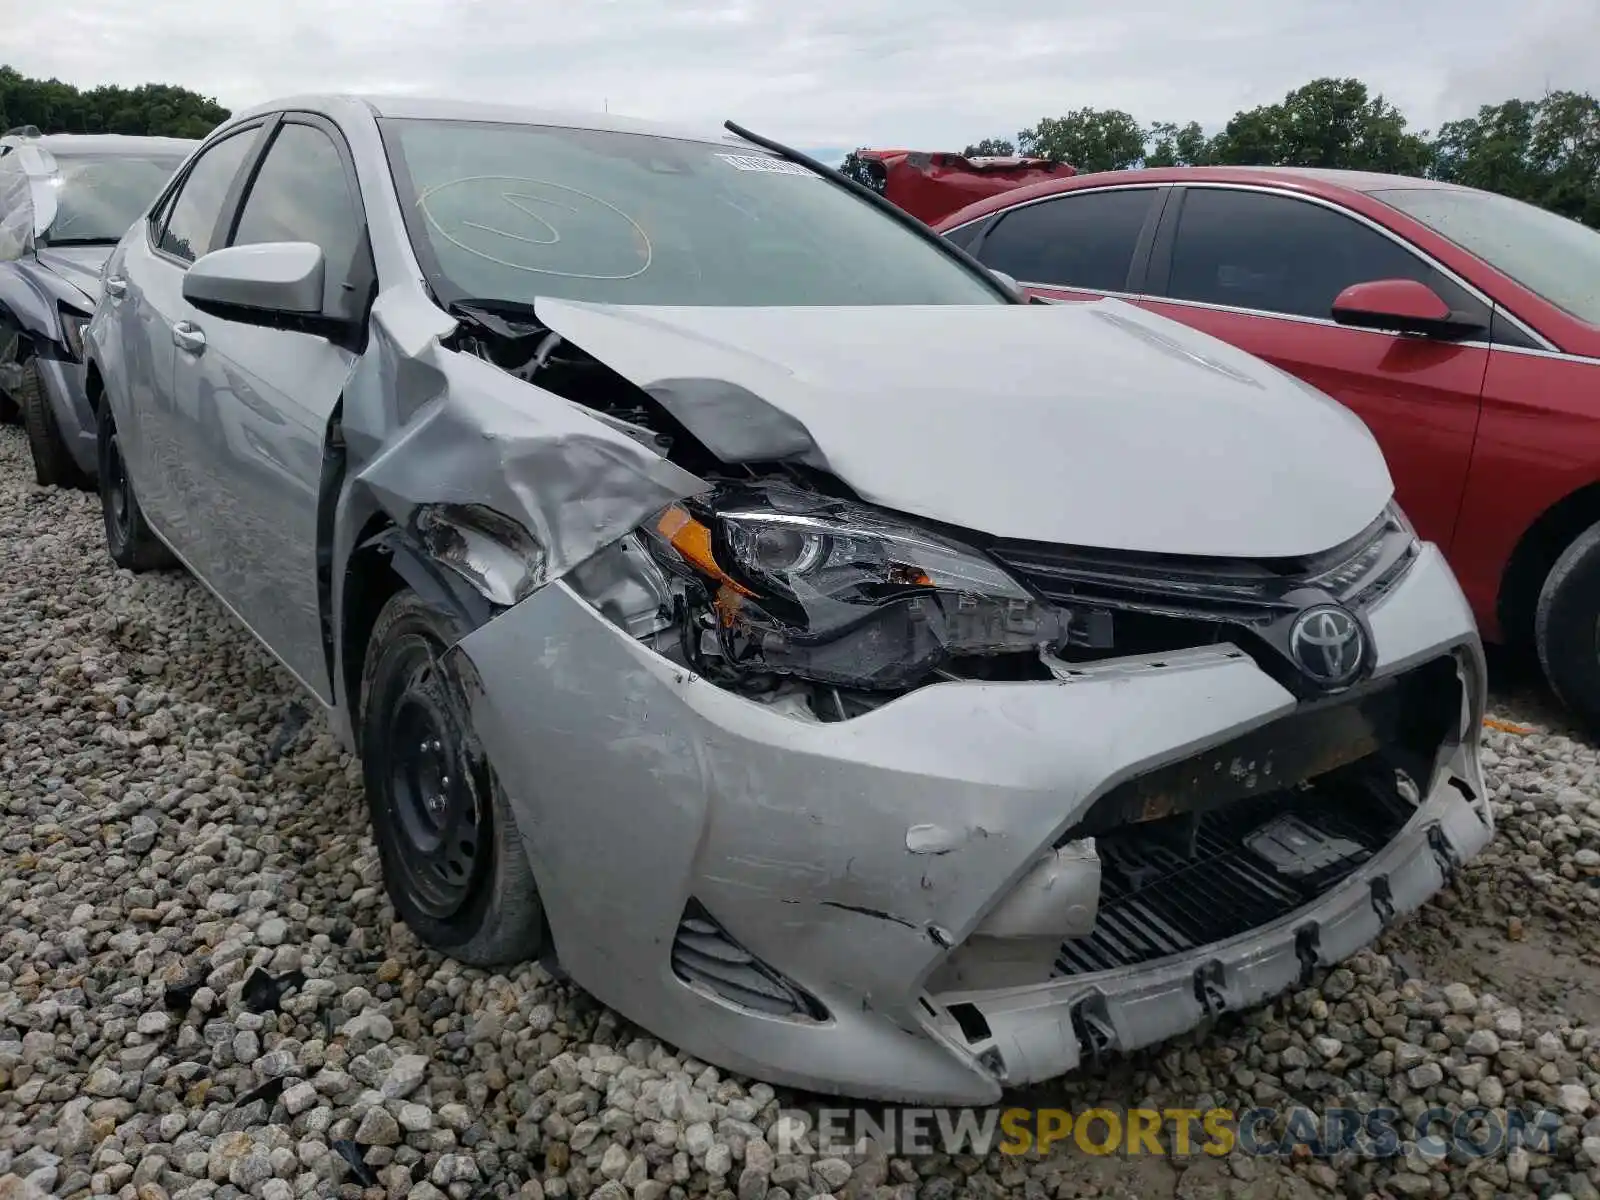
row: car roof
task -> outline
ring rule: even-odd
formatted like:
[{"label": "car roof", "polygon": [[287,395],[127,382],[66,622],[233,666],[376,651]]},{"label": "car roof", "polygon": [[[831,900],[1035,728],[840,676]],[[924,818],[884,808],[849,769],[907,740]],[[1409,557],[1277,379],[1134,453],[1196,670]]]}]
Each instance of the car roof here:
[{"label": "car roof", "polygon": [[1118,184],[1248,183],[1274,184],[1314,195],[1336,195],[1342,192],[1376,193],[1404,188],[1471,191],[1456,184],[1404,175],[1341,169],[1273,166],[1209,166],[1201,167],[1155,167],[1091,173],[1048,180],[1007,191],[980,200],[942,219],[937,226],[947,230],[1020,203],[1056,194]]},{"label": "car roof", "polygon": [[272,112],[299,109],[332,113],[348,112],[352,105],[360,105],[377,118],[437,120],[537,125],[605,132],[627,133],[750,147],[751,143],[721,129],[663,123],[588,111],[550,109],[531,106],[421,96],[354,93],[337,93],[289,96],[234,114],[234,121]]},{"label": "car roof", "polygon": [[1289,183],[1318,183],[1328,187],[1368,192],[1406,188],[1424,188],[1446,190],[1469,190],[1450,183],[1406,175],[1346,169],[1274,166],[1229,166],[1225,167],[1180,167],[1155,169],[1176,179],[1228,181],[1233,180],[1266,180]]},{"label": "car roof", "polygon": [[199,144],[198,140],[153,136],[106,134],[48,134],[35,138],[9,137],[3,140],[12,145],[35,145],[55,155],[71,155],[90,154],[100,156],[133,155],[155,151],[185,156]]}]

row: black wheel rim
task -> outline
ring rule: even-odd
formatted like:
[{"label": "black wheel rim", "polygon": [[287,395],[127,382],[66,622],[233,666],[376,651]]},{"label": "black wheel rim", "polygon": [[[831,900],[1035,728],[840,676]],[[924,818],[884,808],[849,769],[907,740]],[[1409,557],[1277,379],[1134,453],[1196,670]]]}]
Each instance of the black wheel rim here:
[{"label": "black wheel rim", "polygon": [[132,502],[131,488],[120,452],[117,437],[113,434],[107,443],[106,470],[107,521],[114,539],[119,544],[126,544],[131,520]]},{"label": "black wheel rim", "polygon": [[471,900],[487,847],[475,778],[469,777],[473,767],[463,754],[457,725],[427,646],[420,644],[408,649],[391,691],[381,762],[386,805],[392,819],[397,868],[411,901],[426,915],[443,921],[456,916]]}]

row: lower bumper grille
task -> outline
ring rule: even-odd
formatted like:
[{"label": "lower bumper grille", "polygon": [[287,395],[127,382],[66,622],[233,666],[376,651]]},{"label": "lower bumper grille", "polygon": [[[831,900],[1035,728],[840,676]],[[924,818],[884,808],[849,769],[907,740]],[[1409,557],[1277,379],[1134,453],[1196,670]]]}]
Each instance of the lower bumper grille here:
[{"label": "lower bumper grille", "polygon": [[802,1017],[819,1020],[826,1015],[819,1001],[745,950],[696,900],[689,901],[672,946],[671,961],[675,973],[681,980],[709,991],[738,1006],[775,1016]]},{"label": "lower bumper grille", "polygon": [[1102,861],[1102,892],[1095,933],[1064,943],[1055,964],[1058,974],[1071,976],[1153,961],[1236,936],[1297,910],[1347,878],[1400,831],[1414,810],[1395,788],[1394,778],[1366,768],[1327,777],[1314,786],[1256,797],[1212,811],[1145,823],[1098,838],[1097,849]]}]

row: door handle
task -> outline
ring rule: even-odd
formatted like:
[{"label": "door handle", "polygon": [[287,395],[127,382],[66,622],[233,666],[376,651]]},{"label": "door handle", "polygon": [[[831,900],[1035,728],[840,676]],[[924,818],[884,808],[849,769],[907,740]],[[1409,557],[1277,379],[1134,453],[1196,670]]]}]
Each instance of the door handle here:
[{"label": "door handle", "polygon": [[105,291],[114,299],[121,299],[126,294],[127,282],[125,278],[120,276],[112,276],[105,280]]},{"label": "door handle", "polygon": [[186,352],[197,355],[205,351],[206,339],[203,331],[191,322],[183,321],[173,326],[172,337],[174,345]]}]

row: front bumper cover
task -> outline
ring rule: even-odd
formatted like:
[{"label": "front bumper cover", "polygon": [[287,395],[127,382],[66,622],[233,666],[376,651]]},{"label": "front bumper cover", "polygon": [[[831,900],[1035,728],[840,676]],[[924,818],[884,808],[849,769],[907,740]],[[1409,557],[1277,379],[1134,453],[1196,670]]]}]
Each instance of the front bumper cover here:
[{"label": "front bumper cover", "polygon": [[[1476,854],[1492,832],[1476,757],[1484,669],[1472,617],[1438,550],[1428,545],[1402,581],[1369,611],[1380,677],[1450,652],[1469,661],[1465,741],[1451,767],[1472,800],[1443,775],[1402,834],[1355,876],[1280,924],[1143,967],[961,996],[928,996],[927,981],[1097,797],[1131,776],[1212,746],[1293,711],[1297,701],[1244,654],[1226,645],[1159,658],[1106,661],[1058,683],[936,683],[850,721],[818,725],[770,710],[687,673],[604,620],[564,582],[553,583],[464,638],[447,658],[463,683],[475,731],[513,803],[564,968],[597,998],[694,1055],[777,1083],[888,1100],[990,1104],[1005,1086],[1060,1075],[1086,1057],[1082,1001],[1093,997],[1101,1048],[1134,1048],[1190,1028],[1206,1014],[1192,986],[1196,965],[1206,962],[1227,1007],[1249,1006],[1293,984],[1303,970],[1296,930],[1317,923],[1321,963],[1336,961],[1380,932],[1370,881],[1383,874],[1395,916],[1419,905],[1443,883],[1439,845],[1458,863]],[[760,1015],[688,986],[671,969],[671,947],[689,902],[701,903],[745,949],[817,998],[828,1012],[822,1021]],[[970,1042],[947,1011],[958,1000],[981,1008],[992,1036]]]},{"label": "front bumper cover", "polygon": [[92,480],[97,474],[95,419],[87,396],[85,369],[81,363],[41,356],[38,360],[46,400],[50,404],[61,439],[77,467]]}]

